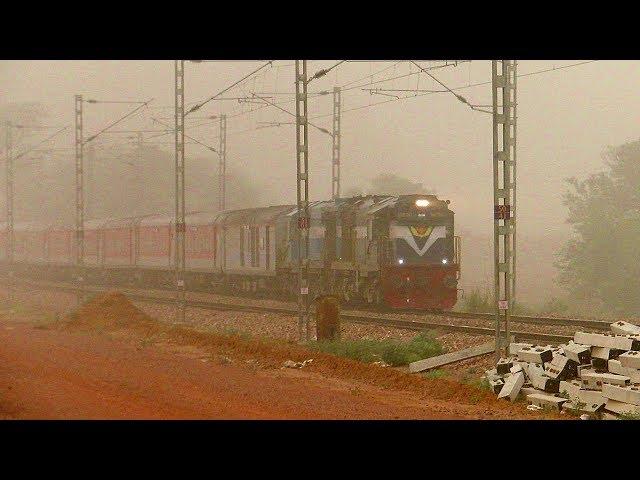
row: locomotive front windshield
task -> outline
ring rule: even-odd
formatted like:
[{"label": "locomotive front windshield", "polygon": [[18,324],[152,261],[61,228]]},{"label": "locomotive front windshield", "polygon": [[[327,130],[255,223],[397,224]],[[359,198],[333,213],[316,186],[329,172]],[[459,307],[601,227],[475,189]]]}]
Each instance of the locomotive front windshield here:
[{"label": "locomotive front windshield", "polygon": [[411,225],[393,225],[391,229],[391,236],[395,265],[428,265],[453,263],[454,250],[452,228],[446,225],[436,225],[415,224]]}]

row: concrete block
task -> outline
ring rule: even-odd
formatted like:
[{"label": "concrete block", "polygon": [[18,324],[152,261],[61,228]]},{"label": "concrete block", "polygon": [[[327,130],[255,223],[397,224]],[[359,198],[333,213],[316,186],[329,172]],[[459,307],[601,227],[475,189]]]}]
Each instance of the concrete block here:
[{"label": "concrete block", "polygon": [[560,381],[557,379],[553,379],[547,376],[543,368],[541,367],[530,365],[529,370],[529,378],[533,386],[539,390],[542,390],[548,393],[558,393],[559,389]]},{"label": "concrete block", "polygon": [[534,345],[527,343],[519,343],[513,342],[509,344],[509,355],[512,355],[517,356],[518,351],[524,347],[531,347]]},{"label": "concrete block", "polygon": [[553,356],[552,350],[547,347],[534,346],[530,347],[524,347],[517,353],[518,359],[533,363],[543,363],[548,362],[552,360]]},{"label": "concrete block", "polygon": [[510,359],[500,358],[496,366],[497,373],[503,375],[511,372],[510,371],[510,370],[513,365],[513,361]]},{"label": "concrete block", "polygon": [[602,333],[598,333],[576,332],[574,336],[574,342],[576,343],[600,347],[611,348],[623,350],[640,350],[640,336],[628,335],[617,335]]},{"label": "concrete block", "polygon": [[616,400],[622,402],[640,406],[640,388],[638,385],[622,386],[607,384],[603,384],[602,389],[602,395],[606,398]]},{"label": "concrete block", "polygon": [[534,387],[530,386],[523,386],[520,390],[520,396],[522,396],[526,398],[529,394],[538,393],[544,393],[543,391],[539,390]]},{"label": "concrete block", "polygon": [[615,334],[625,335],[629,334],[634,335],[640,335],[640,326],[636,325],[626,322],[622,321],[618,321],[610,325],[611,332]]},{"label": "concrete block", "polygon": [[618,359],[623,367],[627,368],[640,369],[640,352],[636,351],[629,351],[620,355],[619,355]]},{"label": "concrete block", "polygon": [[586,390],[581,388],[581,382],[577,380],[573,380],[569,381],[560,381],[559,393],[564,396],[565,392],[569,397],[570,400],[575,403],[594,404],[604,404],[606,400],[601,391],[591,390]]},{"label": "concrete block", "polygon": [[582,372],[594,370],[591,364],[590,363],[588,364],[579,365],[575,368],[577,368],[577,375],[579,378],[582,374]]},{"label": "concrete block", "polygon": [[608,367],[608,360],[595,357],[591,359],[591,364],[593,368],[599,371],[606,371]]},{"label": "concrete block", "polygon": [[619,415],[624,414],[636,415],[640,415],[640,406],[635,405],[622,402],[612,399],[608,399],[605,404],[605,410]]},{"label": "concrete block", "polygon": [[514,368],[517,365],[521,367],[523,372],[524,372],[526,377],[528,377],[528,375],[529,363],[521,360],[514,360],[513,363]]},{"label": "concrete block", "polygon": [[510,373],[513,374],[520,372],[522,372],[524,373],[522,366],[514,363],[510,370]]},{"label": "concrete block", "polygon": [[588,372],[583,372],[581,376],[582,386],[584,389],[597,390],[601,391],[603,383],[606,383],[623,386],[627,385],[630,381],[629,377],[610,373],[603,373],[590,371]]},{"label": "concrete block", "polygon": [[590,363],[591,357],[591,350],[590,346],[573,343],[569,343],[563,350],[565,355],[568,358],[579,364],[585,364]]},{"label": "concrete block", "polygon": [[546,375],[551,378],[559,380],[563,380],[577,376],[577,364],[571,360],[564,356],[556,355],[545,367]]},{"label": "concrete block", "polygon": [[577,400],[583,403],[588,404],[593,404],[600,403],[604,404],[606,402],[606,398],[603,396],[601,391],[580,389],[576,396]]},{"label": "concrete block", "polygon": [[492,390],[496,395],[500,393],[505,383],[504,379],[497,377],[499,378],[489,378],[487,379],[490,386]]},{"label": "concrete block", "polygon": [[551,408],[560,411],[562,404],[566,402],[567,399],[546,394],[542,393],[535,393],[527,396],[527,400],[532,404],[544,408]]},{"label": "concrete block", "polygon": [[525,380],[524,372],[520,371],[515,373],[505,380],[504,385],[498,395],[498,398],[504,398],[508,397],[510,401],[514,401],[517,397],[521,388],[524,384]]},{"label": "concrete block", "polygon": [[570,399],[572,399],[577,396],[581,388],[581,382],[576,380],[564,380],[560,381],[559,388],[559,393],[562,395],[568,395]]},{"label": "concrete block", "polygon": [[612,359],[608,361],[608,368],[609,372],[614,373],[619,375],[628,376],[630,379],[630,383],[640,383],[640,370],[626,367],[622,366],[620,359]]},{"label": "concrete block", "polygon": [[595,358],[607,360],[610,358],[610,353],[611,349],[610,348],[602,347],[593,347],[591,350],[591,355],[592,359]]},{"label": "concrete block", "polygon": [[595,403],[583,403],[585,402],[575,403],[571,400],[562,404],[562,411],[571,411],[579,413],[594,413],[602,411],[604,408],[605,402]]}]

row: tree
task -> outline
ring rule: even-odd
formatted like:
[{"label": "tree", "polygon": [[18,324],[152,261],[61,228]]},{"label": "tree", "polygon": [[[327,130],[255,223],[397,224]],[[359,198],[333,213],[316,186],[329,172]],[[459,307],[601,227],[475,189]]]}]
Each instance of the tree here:
[{"label": "tree", "polygon": [[590,175],[587,179],[580,181],[574,178],[568,180],[569,187],[564,196],[564,202],[569,211],[568,223],[572,226],[573,235],[559,254],[557,265],[560,271],[559,281],[567,287],[576,301],[617,314],[640,314],[640,142],[633,142],[621,146],[607,149],[604,155],[606,171]]}]

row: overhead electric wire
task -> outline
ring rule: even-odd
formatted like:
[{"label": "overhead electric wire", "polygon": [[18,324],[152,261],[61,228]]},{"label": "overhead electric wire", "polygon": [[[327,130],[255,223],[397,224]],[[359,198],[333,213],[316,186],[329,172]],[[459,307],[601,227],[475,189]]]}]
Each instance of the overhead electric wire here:
[{"label": "overhead electric wire", "polygon": [[[342,110],[342,113],[346,113],[368,108],[375,106],[397,101],[434,94],[433,92],[427,92],[425,93],[420,93],[387,100],[383,100],[383,101]],[[525,77],[549,72],[557,70],[560,70],[583,65],[590,63],[596,62],[599,60],[591,60],[557,67],[530,72],[523,74],[518,74],[517,78]],[[491,80],[487,81],[474,83],[452,88],[455,91],[491,84]],[[310,118],[322,118],[332,116],[332,114],[322,114]],[[381,91],[395,91],[392,89],[381,89]]]},{"label": "overhead electric wire", "polygon": [[[415,75],[420,75],[421,71],[412,72],[375,81],[361,85],[357,85],[346,88],[342,90],[343,92],[355,89],[360,88],[365,85],[372,85],[382,83]],[[431,67],[425,68],[425,70],[434,70],[444,68],[451,66],[457,66],[457,64],[446,64],[442,65],[438,65]],[[467,60],[464,60],[459,63],[467,62],[471,62]]]},{"label": "overhead electric wire", "polygon": [[[189,139],[213,152],[218,153],[218,151],[214,148],[190,136],[185,133],[184,136]],[[171,129],[170,125],[164,123],[159,120],[152,117],[152,119],[161,124]],[[157,136],[161,136],[166,134],[160,134],[160,135],[149,137],[150,138],[156,138]],[[175,130],[171,130],[169,133],[173,132]]]},{"label": "overhead electric wire", "polygon": [[250,73],[245,76],[241,79],[204,101],[193,106],[190,110],[185,113],[185,117],[191,113],[198,110],[204,106],[204,105],[218,97],[220,95],[230,90],[250,77],[267,66],[273,64],[273,60],[271,60],[266,63]]},{"label": "overhead electric wire", "polygon": [[148,102],[140,101],[122,101],[124,100],[112,101],[108,100],[106,101],[102,100],[88,99],[87,100],[83,100],[83,102],[91,104],[143,104]]},{"label": "overhead electric wire", "polygon": [[471,104],[467,100],[466,98],[462,96],[457,94],[449,87],[432,74],[425,70],[424,68],[414,61],[410,62],[417,67],[435,81],[443,87],[449,92],[453,95],[461,102],[473,108]]},{"label": "overhead electric wire", "polygon": [[366,76],[359,79],[348,82],[339,87],[341,88],[339,89],[343,89],[346,87],[367,79],[375,76],[398,65],[399,64],[403,61],[399,61],[374,73]]},{"label": "overhead electric wire", "polygon": [[[258,96],[254,93],[251,94],[260,99],[264,101],[274,107],[295,118],[296,116],[297,115],[263,98]],[[307,120],[307,123],[322,132],[327,134],[331,136],[333,136],[333,134],[326,129],[322,127],[320,127],[312,123]]]},{"label": "overhead electric wire", "polygon": [[115,121],[95,134],[87,138],[83,143],[84,144],[88,143],[92,141],[101,134],[109,129],[125,120],[127,118],[131,116],[139,110],[143,108],[149,104],[154,99],[151,99],[145,102],[144,102],[133,110],[122,117]]},{"label": "overhead electric wire", "polygon": [[[418,75],[423,72],[419,71],[379,80],[366,84],[367,85],[371,85],[388,82],[396,79],[403,78],[414,75]],[[234,114],[227,115],[227,118],[234,118],[255,112],[266,107],[265,105],[254,108]],[[332,92],[327,91],[323,91],[321,92],[317,92],[309,93],[309,96],[313,96],[316,97],[326,95]],[[281,105],[295,103],[295,99],[291,100],[285,100],[280,102],[276,102],[275,105]],[[364,85],[355,85],[340,91],[343,92],[342,93],[362,87]],[[429,68],[432,69],[439,69],[454,65],[452,64],[446,64],[444,65],[439,65]],[[269,93],[272,94],[278,94],[295,96],[295,92],[287,93],[277,93]],[[460,61],[464,63],[469,61]],[[369,104],[374,106],[375,104]],[[324,116],[330,116],[329,114]]]},{"label": "overhead electric wire", "polygon": [[47,142],[52,139],[56,136],[64,131],[69,128],[69,126],[65,126],[53,134],[43,140],[29,149],[25,151],[13,158],[13,160],[16,160],[26,155],[41,145]]}]

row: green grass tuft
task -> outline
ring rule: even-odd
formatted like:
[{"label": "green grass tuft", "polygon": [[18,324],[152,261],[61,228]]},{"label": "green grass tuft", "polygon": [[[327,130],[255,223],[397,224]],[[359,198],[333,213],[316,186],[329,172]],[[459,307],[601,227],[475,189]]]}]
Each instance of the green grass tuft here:
[{"label": "green grass tuft", "polygon": [[424,374],[424,377],[429,378],[435,379],[439,378],[443,378],[447,376],[447,372],[444,370],[439,369],[435,369],[429,371]]},{"label": "green grass tuft", "polygon": [[377,340],[361,339],[351,340],[345,339],[330,341],[322,341],[308,344],[308,346],[326,353],[349,358],[367,363],[381,361],[392,366],[406,365],[412,362],[444,353],[444,349],[430,333],[421,333],[407,342],[394,339]]},{"label": "green grass tuft", "polygon": [[240,338],[245,340],[249,340],[252,336],[247,332],[233,328],[224,328],[222,331],[222,335],[229,336],[236,336]]},{"label": "green grass tuft", "polygon": [[619,419],[624,420],[640,420],[640,414],[630,413],[623,413],[619,415]]}]

